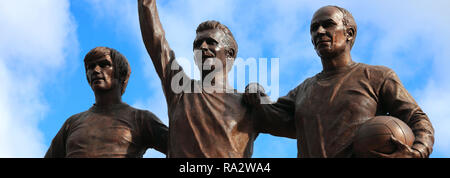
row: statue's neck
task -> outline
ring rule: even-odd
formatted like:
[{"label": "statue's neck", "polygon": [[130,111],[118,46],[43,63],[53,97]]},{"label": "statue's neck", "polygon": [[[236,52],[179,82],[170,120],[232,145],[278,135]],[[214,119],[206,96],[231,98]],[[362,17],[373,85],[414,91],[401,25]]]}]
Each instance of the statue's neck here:
[{"label": "statue's neck", "polygon": [[122,103],[120,90],[118,91],[114,89],[106,91],[96,91],[95,94],[95,105],[99,107],[106,107]]},{"label": "statue's neck", "polygon": [[330,57],[322,57],[321,59],[324,73],[325,72],[327,72],[337,70],[348,66],[354,63],[352,60],[351,56],[349,51],[345,51],[338,55]]}]

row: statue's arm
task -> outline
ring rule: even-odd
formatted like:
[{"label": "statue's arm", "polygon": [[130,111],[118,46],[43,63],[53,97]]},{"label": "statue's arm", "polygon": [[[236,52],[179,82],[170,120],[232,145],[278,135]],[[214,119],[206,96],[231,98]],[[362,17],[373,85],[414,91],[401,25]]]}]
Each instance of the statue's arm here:
[{"label": "statue's arm", "polygon": [[391,70],[388,74],[385,81],[382,86],[381,90],[381,98],[383,109],[388,112],[393,116],[398,118],[402,120],[410,126],[415,136],[415,140],[413,145],[411,148],[419,152],[421,157],[429,157],[433,149],[434,139],[434,130],[430,121],[428,117],[422,110],[401,83],[397,75]]},{"label": "statue's arm", "polygon": [[158,151],[167,155],[168,151],[168,127],[163,123],[161,121],[157,116],[152,113],[148,111],[145,111],[143,121],[145,122],[141,124],[141,125],[145,127],[146,135],[147,135],[151,138],[146,138],[146,139],[149,143],[148,142],[149,147],[153,148]]},{"label": "statue's arm", "polygon": [[162,80],[167,79],[166,69],[168,66],[170,61],[174,54],[170,48],[168,43],[165,37],[165,33],[160,21],[157,9],[155,0],[138,0],[138,8],[140,25],[142,37],[147,51],[151,58],[157,73]]},{"label": "statue's arm", "polygon": [[294,119],[295,105],[295,101],[286,96],[278,99],[277,102],[270,104],[261,104],[255,107],[255,115],[257,122],[259,132],[266,133],[276,136],[286,137],[296,139],[296,131]]},{"label": "statue's arm", "polygon": [[50,146],[45,155],[44,158],[64,158],[66,155],[66,140],[68,129],[68,123],[70,119],[70,117],[63,125],[56,135],[53,139]]},{"label": "statue's arm", "polygon": [[[291,91],[285,96],[280,98],[274,103],[271,102],[269,97],[267,97],[262,86],[260,86],[257,84],[251,84],[246,87],[246,91],[243,98],[243,102],[250,108],[255,125],[256,130],[261,133],[268,133],[272,135],[277,136],[286,137],[296,139],[296,132],[294,120],[295,104],[295,96],[297,88]],[[257,88],[258,93],[250,92],[249,88],[252,87]]]}]

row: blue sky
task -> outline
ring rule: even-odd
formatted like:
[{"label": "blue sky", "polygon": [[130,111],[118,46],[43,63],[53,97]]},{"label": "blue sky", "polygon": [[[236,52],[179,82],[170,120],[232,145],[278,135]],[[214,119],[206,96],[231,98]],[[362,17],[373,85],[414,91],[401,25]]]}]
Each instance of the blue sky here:
[{"label": "blue sky", "polygon": [[[338,5],[347,9],[352,13],[358,26],[358,35],[352,51],[352,56],[354,61],[377,65],[383,65],[394,69],[406,87],[429,117],[435,129],[435,143],[432,157],[450,157],[450,92],[450,33],[450,12],[445,8],[450,7],[450,2],[445,0],[427,1],[423,0],[397,1],[378,0],[368,1],[347,0],[341,1],[263,0],[177,0],[167,1],[159,0],[158,5],[161,20],[169,42],[182,66],[186,69],[193,65],[192,43],[195,37],[195,27],[204,20],[217,20],[227,25],[233,33],[239,46],[238,58],[279,58],[279,96],[283,96],[307,78],[321,71],[321,64],[311,45],[309,33],[309,25],[313,12],[324,5]],[[167,110],[159,79],[156,74],[141,39],[137,13],[137,0],[37,0],[11,1],[1,0],[0,5],[0,78],[2,84],[0,88],[0,157],[43,157],[52,139],[67,118],[74,114],[87,110],[94,102],[94,96],[86,81],[82,60],[85,54],[91,49],[97,46],[107,46],[117,49],[127,57],[132,69],[131,79],[122,100],[133,106],[152,111],[167,125]],[[253,157],[297,157],[296,140],[262,134],[256,139]],[[145,157],[163,157],[160,153],[149,149]],[[243,84],[236,88],[241,91]],[[195,71],[191,74],[196,78]]]}]

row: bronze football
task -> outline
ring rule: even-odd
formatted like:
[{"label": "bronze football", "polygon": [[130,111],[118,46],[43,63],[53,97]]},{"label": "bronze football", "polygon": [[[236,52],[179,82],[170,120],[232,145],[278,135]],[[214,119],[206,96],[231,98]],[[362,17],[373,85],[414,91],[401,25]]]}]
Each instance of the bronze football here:
[{"label": "bronze football", "polygon": [[370,157],[374,156],[369,152],[374,151],[387,154],[395,152],[397,147],[390,139],[391,135],[392,135],[397,139],[408,146],[412,146],[415,138],[413,133],[411,129],[407,124],[400,120],[394,117],[390,116],[376,116],[368,121],[361,125],[356,134],[353,145],[353,149],[356,157]]}]

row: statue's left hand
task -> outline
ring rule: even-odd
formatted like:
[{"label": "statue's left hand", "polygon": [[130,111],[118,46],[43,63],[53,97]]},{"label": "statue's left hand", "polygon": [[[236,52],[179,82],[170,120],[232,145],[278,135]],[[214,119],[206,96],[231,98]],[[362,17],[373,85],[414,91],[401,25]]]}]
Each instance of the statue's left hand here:
[{"label": "statue's left hand", "polygon": [[397,139],[393,136],[391,136],[391,141],[396,145],[397,149],[394,153],[388,154],[372,151],[371,152],[375,157],[382,158],[420,158],[420,153],[416,150],[413,149],[409,146],[403,143]]}]

